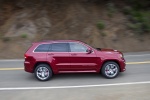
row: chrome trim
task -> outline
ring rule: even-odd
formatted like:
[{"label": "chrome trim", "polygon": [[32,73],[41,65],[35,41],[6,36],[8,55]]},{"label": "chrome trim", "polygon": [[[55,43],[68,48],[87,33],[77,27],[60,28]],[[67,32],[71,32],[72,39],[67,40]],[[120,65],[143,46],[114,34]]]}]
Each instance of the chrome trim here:
[{"label": "chrome trim", "polygon": [[[78,43],[86,47],[87,48],[91,48],[92,49],[92,53],[94,53],[93,48],[90,46],[82,42],[78,41],[76,42],[67,42],[70,43]],[[88,53],[86,52],[70,52],[73,53]],[[91,54],[91,53],[90,52],[90,54]]]},{"label": "chrome trim", "polygon": [[38,68],[36,72],[37,77],[42,80],[44,80],[48,78],[50,74],[49,69],[43,66],[42,66]]},{"label": "chrome trim", "polygon": [[[34,48],[32,52],[34,53],[50,53],[48,52],[33,52],[36,51],[34,50],[38,48],[37,47],[41,45],[46,44],[59,43],[63,43],[61,42],[54,42],[50,43],[45,43],[39,44]],[[92,53],[94,53],[94,51],[92,47],[81,42],[77,41],[73,42],[62,42],[65,43],[78,43],[88,48],[91,48],[92,49]],[[88,53],[86,52],[66,52],[69,53]],[[54,53],[67,53],[65,52],[51,52]]]},{"label": "chrome trim", "polygon": [[30,64],[30,62],[26,61],[23,63]]},{"label": "chrome trim", "polygon": [[37,50],[37,47],[41,46],[39,45],[48,44],[52,44],[50,43],[41,43],[43,44],[39,44],[36,46],[32,52],[34,53],[48,53],[46,52],[34,52],[35,50],[36,48]]},{"label": "chrome trim", "polygon": [[114,64],[108,64],[105,68],[105,74],[109,77],[115,77],[119,71],[117,66]]}]

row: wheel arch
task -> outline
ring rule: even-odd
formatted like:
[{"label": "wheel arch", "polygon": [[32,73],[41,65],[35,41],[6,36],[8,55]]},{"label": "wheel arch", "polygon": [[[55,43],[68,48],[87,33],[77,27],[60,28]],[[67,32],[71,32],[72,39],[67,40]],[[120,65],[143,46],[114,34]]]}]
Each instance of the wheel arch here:
[{"label": "wheel arch", "polygon": [[34,72],[34,71],[39,64],[47,64],[51,69],[53,73],[53,70],[50,63],[46,62],[42,61],[44,62],[36,62],[33,69],[33,74]]},{"label": "wheel arch", "polygon": [[111,59],[112,60],[109,59],[104,61],[103,61],[101,66],[100,71],[101,72],[103,65],[108,62],[114,62],[118,64],[120,72],[121,70],[121,69],[119,61],[114,59],[113,60]]}]

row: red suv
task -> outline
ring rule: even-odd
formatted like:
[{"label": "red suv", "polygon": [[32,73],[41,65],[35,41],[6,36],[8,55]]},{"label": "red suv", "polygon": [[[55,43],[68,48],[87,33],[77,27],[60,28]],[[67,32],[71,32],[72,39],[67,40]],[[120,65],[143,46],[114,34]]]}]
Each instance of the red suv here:
[{"label": "red suv", "polygon": [[41,81],[45,81],[49,80],[52,76],[53,74],[66,73],[81,73],[88,72],[101,73],[104,77],[109,78],[114,78],[121,72],[125,71],[125,60],[122,53],[116,50],[109,49],[93,48],[90,46],[80,41],[72,40],[56,40],[54,41],[46,41],[34,43],[33,44],[27,51],[25,54],[24,69],[27,72],[34,73],[34,74],[37,79]]}]

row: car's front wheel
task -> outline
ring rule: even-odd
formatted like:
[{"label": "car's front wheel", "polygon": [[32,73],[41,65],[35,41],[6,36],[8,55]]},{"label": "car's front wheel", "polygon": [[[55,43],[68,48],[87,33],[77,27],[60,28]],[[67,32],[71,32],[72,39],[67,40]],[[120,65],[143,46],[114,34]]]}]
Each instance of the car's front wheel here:
[{"label": "car's front wheel", "polygon": [[119,66],[116,62],[109,61],[109,62],[104,63],[104,65],[102,67],[101,72],[104,77],[111,79],[116,77],[116,75],[117,77],[120,71]]},{"label": "car's front wheel", "polygon": [[45,81],[49,80],[52,76],[52,71],[49,65],[45,64],[39,64],[35,69],[34,73],[36,78],[41,81]]}]

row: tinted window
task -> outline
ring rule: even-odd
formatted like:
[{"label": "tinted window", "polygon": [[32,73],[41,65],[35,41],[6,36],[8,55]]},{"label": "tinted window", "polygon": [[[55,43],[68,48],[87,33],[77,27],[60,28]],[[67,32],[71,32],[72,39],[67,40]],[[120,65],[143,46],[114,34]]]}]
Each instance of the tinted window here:
[{"label": "tinted window", "polygon": [[35,52],[47,52],[49,48],[50,44],[42,44],[38,46],[34,51]]},{"label": "tinted window", "polygon": [[68,43],[54,43],[51,45],[51,49],[50,52],[68,52]]},{"label": "tinted window", "polygon": [[70,43],[70,48],[71,52],[86,52],[87,48],[87,47],[81,44],[77,43]]}]

